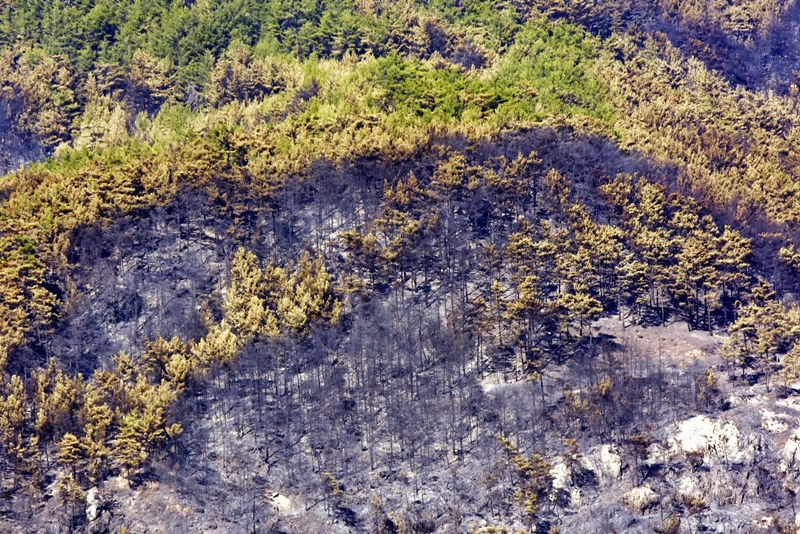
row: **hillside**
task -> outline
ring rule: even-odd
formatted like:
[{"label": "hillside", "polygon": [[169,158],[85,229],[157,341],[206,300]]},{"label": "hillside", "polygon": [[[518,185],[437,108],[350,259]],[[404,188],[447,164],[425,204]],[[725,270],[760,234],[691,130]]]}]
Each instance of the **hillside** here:
[{"label": "hillside", "polygon": [[795,532],[800,414],[800,113],[798,98],[797,7],[788,1],[668,2],[645,0],[582,2],[199,0],[195,2],[24,0],[0,8],[0,245],[0,532],[482,533],[517,532]]}]

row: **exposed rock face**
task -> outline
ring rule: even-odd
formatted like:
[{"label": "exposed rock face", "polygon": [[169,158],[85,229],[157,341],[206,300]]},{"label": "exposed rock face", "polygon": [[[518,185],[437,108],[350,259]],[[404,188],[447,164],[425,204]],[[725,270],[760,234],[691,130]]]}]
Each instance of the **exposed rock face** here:
[{"label": "exposed rock face", "polygon": [[788,426],[785,420],[788,417],[784,414],[779,414],[770,410],[765,409],[761,411],[762,417],[762,428],[771,433],[779,434],[787,430]]},{"label": "exposed rock face", "polygon": [[715,422],[702,414],[678,423],[676,435],[669,439],[671,453],[675,455],[702,456],[704,465],[711,466],[718,463],[727,464],[750,464],[757,456],[757,436],[743,436],[736,424],[730,421],[725,422],[719,421]]},{"label": "exposed rock face", "polygon": [[292,503],[290,499],[286,496],[276,492],[271,492],[269,496],[269,500],[271,503],[275,512],[282,513],[288,513],[292,507]]},{"label": "exposed rock face", "polygon": [[620,478],[623,464],[619,451],[615,445],[605,444],[596,448],[583,459],[583,466],[596,473],[599,479],[609,483]]},{"label": "exposed rock face", "polygon": [[678,482],[676,493],[679,498],[683,500],[692,499],[701,499],[704,493],[704,492],[699,483],[698,478],[692,475],[687,475],[680,478]]},{"label": "exposed rock face", "polygon": [[663,465],[667,461],[666,456],[666,452],[662,446],[658,443],[653,443],[648,447],[647,452],[647,456],[645,460],[645,464],[649,466],[654,466]]},{"label": "exposed rock face", "polygon": [[[551,500],[556,501],[560,501],[573,508],[579,508],[582,502],[582,493],[580,487],[573,482],[575,474],[566,463],[562,461],[554,464],[551,470],[553,492],[551,495]],[[589,473],[594,476],[594,472]]]},{"label": "exposed rock face", "polygon": [[554,489],[563,489],[567,488],[570,482],[570,478],[571,474],[569,468],[562,462],[553,465],[550,473],[553,478],[552,484]]},{"label": "exposed rock face", "polygon": [[660,498],[659,494],[654,491],[648,486],[641,486],[633,489],[624,494],[623,498],[623,502],[633,508],[640,513],[645,511],[658,503]]},{"label": "exposed rock face", "polygon": [[800,460],[800,428],[798,428],[789,438],[784,445],[781,458],[780,469],[782,472],[786,472],[792,469],[796,469]]},{"label": "exposed rock face", "polygon": [[89,522],[95,521],[100,516],[100,508],[102,501],[97,488],[93,487],[86,492],[86,517]]}]

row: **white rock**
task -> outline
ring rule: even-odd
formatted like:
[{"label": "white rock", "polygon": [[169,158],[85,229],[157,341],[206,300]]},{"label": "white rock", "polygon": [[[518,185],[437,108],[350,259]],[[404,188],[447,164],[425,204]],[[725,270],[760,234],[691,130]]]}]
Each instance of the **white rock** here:
[{"label": "white rock", "polygon": [[797,412],[800,412],[800,399],[794,396],[790,396],[785,399],[779,399],[774,403],[783,407],[788,408]]},{"label": "white rock", "polygon": [[619,478],[621,474],[622,464],[622,459],[618,452],[616,447],[607,444],[600,447],[600,458],[606,472],[615,478]]},{"label": "white rock", "polygon": [[565,489],[569,485],[570,479],[570,470],[562,461],[553,465],[550,472],[552,479],[552,485],[554,489]]},{"label": "white rock", "polygon": [[672,447],[680,450],[680,452],[687,454],[692,454],[705,453],[709,447],[714,431],[714,424],[708,417],[702,416],[697,416],[693,418],[679,423],[677,434],[670,440]]},{"label": "white rock", "polygon": [[580,488],[572,488],[570,494],[570,506],[574,508],[580,508],[583,504],[583,497]]},{"label": "white rock", "polygon": [[120,475],[108,478],[104,484],[104,489],[109,493],[125,492],[130,490],[130,481],[124,477]]},{"label": "white rock", "polygon": [[645,464],[649,466],[665,464],[667,460],[663,449],[660,444],[656,443],[652,443],[647,450],[647,457],[645,460]]},{"label": "white rock", "polygon": [[744,438],[734,422],[715,422],[705,416],[700,415],[679,423],[676,434],[669,439],[671,454],[686,454],[703,455],[704,463],[712,464],[719,460],[725,463],[738,464],[751,462],[755,458],[757,437]]},{"label": "white rock", "polygon": [[290,511],[292,506],[291,500],[286,496],[276,492],[271,492],[269,495],[269,499],[273,507],[276,512],[285,513]]},{"label": "white rock", "polygon": [[594,472],[600,482],[610,483],[619,478],[622,471],[622,459],[617,448],[613,445],[606,444],[594,448],[587,454],[581,458],[581,463],[584,468]]},{"label": "white rock", "polygon": [[774,518],[766,516],[762,516],[761,518],[751,521],[751,524],[756,528],[760,530],[770,530],[774,525]]},{"label": "white rock", "polygon": [[99,508],[102,501],[98,494],[98,489],[95,486],[87,491],[86,496],[86,517],[89,522],[95,521],[99,515]]},{"label": "white rock", "polygon": [[658,503],[660,496],[647,485],[634,488],[623,495],[623,502],[640,512],[642,512]]},{"label": "white rock", "polygon": [[683,496],[691,498],[695,498],[702,497],[703,492],[699,486],[698,482],[694,476],[683,476],[678,482],[677,493],[679,496]]},{"label": "white rock", "polygon": [[737,395],[730,395],[728,399],[728,403],[733,407],[737,407],[742,405],[745,401],[744,400],[741,396]]},{"label": "white rock", "polygon": [[620,478],[622,467],[622,459],[615,445],[605,444],[598,447],[582,458],[582,463],[584,467],[594,472],[601,480],[616,479]]},{"label": "white rock", "polygon": [[549,498],[555,502],[560,492],[564,491],[568,492],[569,498],[569,505],[574,508],[580,507],[583,503],[582,496],[580,488],[572,487],[571,480],[571,469],[563,462],[556,462],[550,470],[552,481],[553,491]]},{"label": "white rock", "polygon": [[761,411],[762,415],[762,428],[772,433],[782,433],[788,429],[788,425],[782,420],[787,417],[783,414],[777,414],[769,410],[765,409]]},{"label": "white rock", "polygon": [[783,449],[781,462],[779,466],[780,471],[784,473],[795,466],[800,455],[800,428],[798,428],[789,438],[785,444]]}]

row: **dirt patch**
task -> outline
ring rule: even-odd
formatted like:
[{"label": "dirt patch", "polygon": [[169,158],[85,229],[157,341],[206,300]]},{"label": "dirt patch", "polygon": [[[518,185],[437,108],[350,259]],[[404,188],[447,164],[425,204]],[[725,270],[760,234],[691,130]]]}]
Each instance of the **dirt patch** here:
[{"label": "dirt patch", "polygon": [[698,365],[712,366],[722,362],[717,349],[727,337],[700,330],[689,330],[686,323],[675,322],[663,326],[647,327],[636,325],[625,325],[615,317],[604,317],[593,323],[600,335],[610,336],[619,346],[641,351],[664,359],[665,363],[676,366],[680,369]]}]

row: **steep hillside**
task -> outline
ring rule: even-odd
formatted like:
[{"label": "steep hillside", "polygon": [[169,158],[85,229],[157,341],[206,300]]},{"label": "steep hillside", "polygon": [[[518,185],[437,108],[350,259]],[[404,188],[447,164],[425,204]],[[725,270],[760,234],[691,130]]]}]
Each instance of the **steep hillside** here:
[{"label": "steep hillside", "polygon": [[187,3],[12,1],[0,8],[0,98],[3,127],[0,196],[0,530],[12,532],[714,532],[793,531],[800,423],[799,192],[798,110],[792,70],[796,7],[782,2],[695,3],[635,2],[582,3],[202,1]]}]

